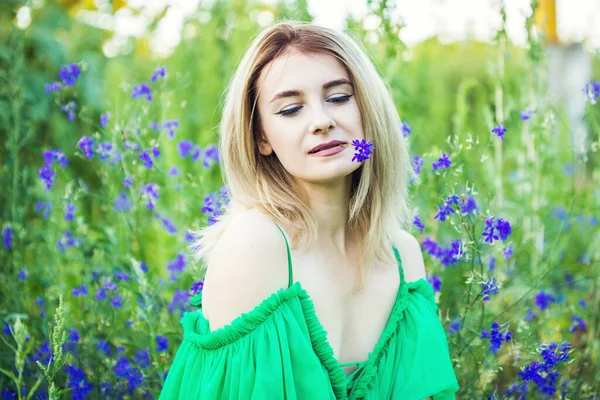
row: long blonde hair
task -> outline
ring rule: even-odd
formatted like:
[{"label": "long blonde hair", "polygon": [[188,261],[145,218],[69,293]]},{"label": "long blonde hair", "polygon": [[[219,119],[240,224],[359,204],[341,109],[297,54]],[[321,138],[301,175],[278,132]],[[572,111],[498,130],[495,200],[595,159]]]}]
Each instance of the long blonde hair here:
[{"label": "long blonde hair", "polygon": [[294,49],[304,54],[325,54],[333,56],[345,66],[354,85],[356,98],[361,114],[366,140],[374,144],[373,154],[352,174],[347,226],[355,237],[363,239],[357,243],[360,256],[356,291],[360,289],[374,258],[392,261],[391,246],[401,240],[401,230],[409,230],[414,215],[408,197],[408,184],[411,179],[419,179],[412,167],[406,141],[402,133],[401,124],[390,90],[358,41],[348,34],[312,24],[298,21],[282,21],[265,28],[254,39],[239,63],[228,87],[220,127],[219,153],[221,157],[225,183],[229,192],[229,201],[215,223],[198,230],[189,230],[194,239],[189,247],[196,262],[204,261],[207,266],[212,250],[230,221],[245,210],[256,208],[292,226],[297,233],[292,238],[290,247],[295,248],[303,241],[308,247],[316,240],[316,221],[309,207],[302,199],[301,189],[275,156],[264,157],[259,153],[257,145],[261,131],[257,105],[258,78],[266,65],[287,50]]}]

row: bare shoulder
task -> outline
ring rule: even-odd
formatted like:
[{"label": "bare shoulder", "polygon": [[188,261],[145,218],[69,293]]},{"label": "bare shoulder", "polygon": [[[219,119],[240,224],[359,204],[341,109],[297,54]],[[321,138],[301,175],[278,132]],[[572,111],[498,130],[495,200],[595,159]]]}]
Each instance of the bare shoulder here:
[{"label": "bare shoulder", "polygon": [[409,282],[418,280],[422,278],[427,278],[421,246],[417,238],[409,232],[402,230],[402,240],[397,247],[401,257],[403,269],[405,277],[405,281]]},{"label": "bare shoulder", "polygon": [[265,299],[282,287],[287,287],[288,280],[287,253],[284,237],[269,216],[257,210],[252,209],[244,212],[232,220],[225,230],[214,249],[208,264],[203,290],[203,314],[209,321],[211,330],[225,326],[242,313],[249,312]]}]

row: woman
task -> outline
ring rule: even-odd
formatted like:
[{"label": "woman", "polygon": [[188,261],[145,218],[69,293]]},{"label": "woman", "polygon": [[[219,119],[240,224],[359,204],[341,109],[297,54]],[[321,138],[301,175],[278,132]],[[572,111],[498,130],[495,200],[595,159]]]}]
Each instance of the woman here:
[{"label": "woman", "polygon": [[[416,239],[404,230],[410,227],[413,215],[407,196],[407,184],[414,176],[396,108],[389,91],[362,48],[349,35],[306,23],[287,21],[268,27],[255,38],[236,70],[228,90],[220,128],[220,150],[231,199],[219,222],[196,232],[192,249],[197,260],[205,260],[207,267],[202,295],[191,300],[199,309],[183,316],[184,337],[167,376],[160,399],[425,399],[454,399],[459,388],[450,359],[446,335],[438,316],[433,290],[427,281],[421,250]],[[368,160],[356,159],[352,145],[364,139],[375,147]]]}]

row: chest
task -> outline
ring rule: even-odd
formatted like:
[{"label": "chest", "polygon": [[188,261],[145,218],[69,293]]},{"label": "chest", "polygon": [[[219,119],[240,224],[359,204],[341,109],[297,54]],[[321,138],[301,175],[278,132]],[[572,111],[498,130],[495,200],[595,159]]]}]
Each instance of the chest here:
[{"label": "chest", "polygon": [[[316,315],[326,332],[328,340],[339,363],[358,362],[366,360],[378,342],[391,314],[399,290],[400,278],[397,263],[387,263],[379,262],[374,265],[372,270],[365,278],[363,290],[358,293],[352,293],[356,278],[357,265],[354,261],[314,254],[292,254],[294,279],[299,280],[313,301]],[[357,366],[352,365],[343,368],[347,374],[351,373]]]}]

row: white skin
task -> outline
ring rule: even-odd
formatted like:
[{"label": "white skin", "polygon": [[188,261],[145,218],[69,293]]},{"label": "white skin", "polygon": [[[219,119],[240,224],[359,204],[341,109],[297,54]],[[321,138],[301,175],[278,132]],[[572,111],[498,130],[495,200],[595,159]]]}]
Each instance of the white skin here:
[{"label": "white skin", "polygon": [[[267,156],[274,152],[284,167],[304,189],[308,197],[308,203],[317,220],[317,243],[325,249],[333,248],[340,256],[346,256],[350,253],[351,239],[345,227],[351,187],[351,174],[361,166],[361,162],[351,161],[355,152],[351,141],[364,139],[364,131],[361,116],[352,84],[343,84],[323,89],[325,83],[342,78],[351,81],[343,65],[334,56],[319,54],[303,55],[295,49],[281,55],[266,65],[258,79],[259,90],[258,107],[262,124],[262,141],[258,144],[260,154]],[[318,157],[308,154],[313,147],[332,140],[339,140],[347,143],[341,153],[325,157]],[[301,94],[272,100],[277,93],[297,89]],[[297,110],[288,116],[276,113]],[[344,102],[334,102],[343,100],[345,96],[351,96]]]}]

